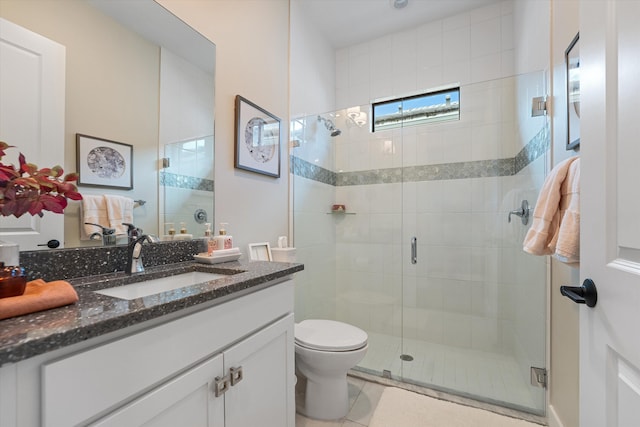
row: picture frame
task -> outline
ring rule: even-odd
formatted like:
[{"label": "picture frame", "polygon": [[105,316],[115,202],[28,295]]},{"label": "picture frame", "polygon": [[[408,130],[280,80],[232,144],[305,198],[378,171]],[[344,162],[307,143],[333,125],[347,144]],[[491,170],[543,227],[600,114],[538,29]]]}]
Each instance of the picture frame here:
[{"label": "picture frame", "polygon": [[248,244],[248,256],[251,261],[272,261],[272,255],[270,245],[268,242],[263,242],[261,243],[252,243]]},{"label": "picture frame", "polygon": [[79,186],[125,189],[133,189],[133,145],[77,133],[76,138],[76,165],[79,178],[77,182]]},{"label": "picture frame", "polygon": [[567,126],[567,135],[566,150],[574,150],[578,148],[580,144],[580,77],[579,32],[571,42],[565,52],[566,76]]},{"label": "picture frame", "polygon": [[235,101],[235,168],[241,169],[277,178],[280,178],[280,151],[282,134],[281,129],[281,119],[239,95],[237,95]]}]

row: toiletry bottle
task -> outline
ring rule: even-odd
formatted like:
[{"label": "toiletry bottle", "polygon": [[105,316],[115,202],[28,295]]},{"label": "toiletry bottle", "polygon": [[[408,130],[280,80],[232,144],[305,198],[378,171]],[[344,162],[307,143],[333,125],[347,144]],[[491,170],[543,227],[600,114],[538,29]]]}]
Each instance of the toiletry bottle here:
[{"label": "toiletry bottle", "polygon": [[181,222],[180,234],[187,234],[186,224],[185,222]]},{"label": "toiletry bottle", "polygon": [[207,250],[208,256],[211,256],[213,251],[218,249],[217,248],[217,242],[212,234],[211,227],[210,229],[211,224],[210,223],[206,223],[205,238],[205,239],[207,243]]},{"label": "toiletry bottle", "polygon": [[168,227],[167,230],[166,235],[164,235],[164,240],[173,240],[175,233],[174,224],[172,223],[165,223],[165,226]]},{"label": "toiletry bottle", "polygon": [[219,235],[216,237],[217,245],[218,249],[232,249],[233,245],[232,236],[227,235],[224,227],[229,223],[220,223]]}]

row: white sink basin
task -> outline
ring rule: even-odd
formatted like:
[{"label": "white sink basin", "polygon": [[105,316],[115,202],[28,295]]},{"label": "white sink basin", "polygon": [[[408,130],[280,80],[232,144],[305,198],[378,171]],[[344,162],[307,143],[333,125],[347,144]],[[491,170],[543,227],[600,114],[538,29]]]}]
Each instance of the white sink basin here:
[{"label": "white sink basin", "polygon": [[201,272],[195,271],[186,273],[154,279],[144,281],[95,291],[97,293],[126,300],[130,300],[173,290],[229,276],[224,274]]}]

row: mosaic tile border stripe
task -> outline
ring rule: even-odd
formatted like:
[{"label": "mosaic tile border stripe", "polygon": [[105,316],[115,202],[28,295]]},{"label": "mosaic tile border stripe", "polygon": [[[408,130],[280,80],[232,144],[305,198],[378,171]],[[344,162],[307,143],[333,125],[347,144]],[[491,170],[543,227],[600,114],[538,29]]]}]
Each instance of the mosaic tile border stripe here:
[{"label": "mosaic tile border stripe", "polygon": [[337,175],[336,173],[306,161],[300,158],[290,155],[290,161],[291,169],[295,175],[316,181],[330,185],[335,186],[337,181],[336,179]]},{"label": "mosaic tile border stripe", "polygon": [[516,174],[550,149],[550,134],[548,126],[545,126],[537,135],[533,137],[525,147],[513,158],[427,165],[350,172],[336,173],[310,163],[295,156],[291,156],[291,167],[294,175],[336,186],[364,185],[439,180],[462,179],[485,177],[511,176]]},{"label": "mosaic tile border stripe", "polygon": [[212,192],[214,192],[214,180],[200,178],[164,172],[160,172],[160,185],[162,186],[179,188]]}]

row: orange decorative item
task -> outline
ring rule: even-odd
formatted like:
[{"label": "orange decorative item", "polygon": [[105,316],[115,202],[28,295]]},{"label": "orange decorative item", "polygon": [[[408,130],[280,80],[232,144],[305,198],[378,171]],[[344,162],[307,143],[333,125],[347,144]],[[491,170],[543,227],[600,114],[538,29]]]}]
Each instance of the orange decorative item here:
[{"label": "orange decorative item", "polygon": [[4,263],[0,262],[0,298],[19,296],[23,294],[25,290],[27,281],[24,268],[17,266],[4,266]]},{"label": "orange decorative item", "polygon": [[23,294],[15,297],[0,299],[0,320],[72,304],[78,301],[78,297],[77,293],[71,284],[63,280],[47,282],[41,279],[38,279],[27,282],[25,290]]}]

